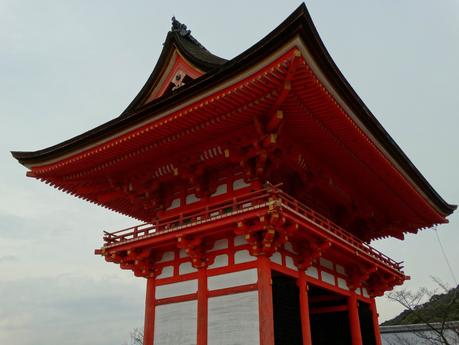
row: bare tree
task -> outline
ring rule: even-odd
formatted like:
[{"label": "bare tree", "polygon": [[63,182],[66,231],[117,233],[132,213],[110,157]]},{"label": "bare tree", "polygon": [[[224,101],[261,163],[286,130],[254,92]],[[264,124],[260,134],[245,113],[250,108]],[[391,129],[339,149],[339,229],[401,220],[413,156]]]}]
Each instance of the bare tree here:
[{"label": "bare tree", "polygon": [[[389,333],[386,332],[384,339],[384,343],[391,345],[428,345],[451,344],[459,344],[459,339],[456,332],[457,328],[457,321],[456,326],[452,325],[451,328],[446,327],[442,335],[438,332],[433,332],[427,327],[422,327],[412,328],[417,325],[408,325],[399,333],[395,330]],[[432,326],[440,330],[440,323],[432,324]],[[443,339],[446,338],[446,343]]]},{"label": "bare tree", "polygon": [[[388,298],[401,304],[405,309],[404,316],[414,320],[413,323],[422,324],[426,326],[423,330],[414,330],[413,332],[418,338],[423,339],[426,344],[437,345],[450,345],[457,344],[457,339],[459,339],[459,322],[455,322],[454,317],[457,313],[459,300],[458,295],[459,286],[453,290],[449,290],[448,287],[436,278],[432,278],[437,285],[437,289],[431,290],[422,288],[414,292],[404,289],[395,291],[388,294]],[[406,339],[402,339],[398,336],[394,335],[398,344],[408,344]],[[434,310],[428,308],[429,305],[435,305]],[[445,294],[438,294],[439,290]]]},{"label": "bare tree", "polygon": [[130,339],[129,343],[125,342],[124,343],[123,345],[143,345],[143,341],[144,337],[143,330],[142,330],[138,328],[134,328],[130,333]]}]

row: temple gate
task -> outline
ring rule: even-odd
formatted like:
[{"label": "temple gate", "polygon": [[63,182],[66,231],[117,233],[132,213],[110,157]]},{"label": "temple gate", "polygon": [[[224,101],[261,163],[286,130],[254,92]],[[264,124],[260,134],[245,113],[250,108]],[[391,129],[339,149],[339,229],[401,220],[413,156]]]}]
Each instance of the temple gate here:
[{"label": "temple gate", "polygon": [[444,222],[456,207],[446,203],[433,189],[381,126],[349,85],[330,58],[303,4],[271,33],[244,53],[228,61],[212,54],[197,41],[186,27],[174,18],[157,65],[144,87],[120,116],[94,129],[52,147],[34,152],[13,152],[14,157],[29,169],[28,175],[75,196],[142,221],[141,225],[121,230],[104,232],[102,246],[95,253],[146,280],[144,344],[149,345],[229,345],[233,344],[290,345],[328,344],[381,345],[375,298],[406,280],[402,265],[369,246],[371,240],[390,236],[403,239],[404,235]]}]

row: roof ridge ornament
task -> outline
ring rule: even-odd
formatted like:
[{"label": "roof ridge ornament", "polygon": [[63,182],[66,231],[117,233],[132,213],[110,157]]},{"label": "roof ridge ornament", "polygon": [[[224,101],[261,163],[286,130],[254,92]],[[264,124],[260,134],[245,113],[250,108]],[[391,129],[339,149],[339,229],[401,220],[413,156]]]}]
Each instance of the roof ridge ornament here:
[{"label": "roof ridge ornament", "polygon": [[187,29],[186,25],[180,22],[173,15],[172,19],[172,23],[171,32],[175,32],[179,34],[180,36],[188,38],[191,41],[202,49],[206,51],[208,51],[204,46],[191,35],[191,30]]},{"label": "roof ridge ornament", "polygon": [[172,19],[172,24],[171,31],[179,33],[181,36],[185,37],[191,34],[191,30],[187,30],[187,26],[184,24],[180,22],[173,16]]}]

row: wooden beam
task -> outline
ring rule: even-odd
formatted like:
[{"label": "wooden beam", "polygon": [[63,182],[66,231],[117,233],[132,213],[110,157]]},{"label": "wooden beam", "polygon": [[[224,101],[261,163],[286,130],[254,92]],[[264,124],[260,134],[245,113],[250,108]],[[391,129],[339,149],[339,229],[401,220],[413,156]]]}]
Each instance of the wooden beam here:
[{"label": "wooden beam", "polygon": [[125,193],[121,191],[111,191],[113,192],[109,192],[98,195],[96,198],[98,202],[103,204],[126,197],[126,193]]},{"label": "wooden beam", "polygon": [[208,311],[207,286],[207,270],[204,266],[198,269],[198,282],[197,305],[197,345],[207,345]]},{"label": "wooden beam", "polygon": [[272,281],[270,264],[269,260],[266,256],[260,255],[257,259],[258,266],[257,267],[258,272],[259,306],[259,323],[260,341],[260,345],[275,345],[274,340],[274,326],[273,309],[272,286]]},{"label": "wooden beam", "polygon": [[348,298],[348,303],[349,323],[352,342],[352,345],[363,345],[362,340],[361,329],[359,317],[357,297],[355,291],[352,291],[351,295]]},{"label": "wooden beam", "polygon": [[144,336],[143,345],[153,345],[154,341],[154,335],[155,301],[155,279],[156,278],[152,277],[147,279],[146,295],[145,304],[145,309],[144,332]]},{"label": "wooden beam", "polygon": [[360,265],[353,265],[349,267],[345,270],[347,271],[349,276],[347,280],[348,286],[353,290],[359,288],[365,282],[369,279],[371,274],[375,273],[378,269],[376,266],[369,266],[371,267]]},{"label": "wooden beam", "polygon": [[311,329],[310,322],[310,316],[308,296],[308,289],[306,277],[304,270],[299,270],[299,276],[297,282],[299,289],[300,308],[301,322],[303,345],[312,345]]},{"label": "wooden beam", "polygon": [[294,257],[295,263],[300,270],[305,270],[312,265],[313,261],[321,257],[324,251],[331,247],[332,243],[328,240],[320,241],[311,239],[306,242],[295,243],[294,248],[299,254]]},{"label": "wooden beam", "polygon": [[342,300],[346,298],[346,296],[331,294],[333,295],[328,295],[314,296],[309,298],[309,301],[312,303],[329,302],[333,301],[337,301]]},{"label": "wooden beam", "polygon": [[277,110],[274,115],[270,118],[268,123],[267,125],[267,129],[268,133],[271,133],[275,131],[280,125],[284,117],[283,111],[281,110]]},{"label": "wooden beam", "polygon": [[375,300],[375,298],[371,298],[370,303],[370,309],[372,314],[372,318],[374,330],[375,340],[375,345],[382,345],[382,343],[380,331],[379,326],[378,315]]},{"label": "wooden beam", "polygon": [[296,50],[292,59],[291,60],[289,67],[284,80],[284,84],[275,102],[272,107],[274,112],[278,110],[285,100],[289,94],[291,90],[291,81],[301,61],[301,52],[298,50]]},{"label": "wooden beam", "polygon": [[348,310],[348,306],[346,305],[339,305],[339,306],[319,307],[315,308],[311,308],[310,312],[311,316],[313,314],[334,313],[339,312],[343,312]]}]

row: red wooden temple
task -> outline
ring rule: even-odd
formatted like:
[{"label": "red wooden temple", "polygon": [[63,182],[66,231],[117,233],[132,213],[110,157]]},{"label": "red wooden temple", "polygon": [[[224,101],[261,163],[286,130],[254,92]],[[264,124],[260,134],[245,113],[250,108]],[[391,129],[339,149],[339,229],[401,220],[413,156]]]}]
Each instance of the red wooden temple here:
[{"label": "red wooden temple", "polygon": [[197,41],[186,27],[174,19],[158,62],[142,90],[120,116],[72,139],[36,152],[13,152],[13,156],[29,170],[27,175],[85,200],[139,220],[144,224],[117,231],[104,232],[102,247],[95,253],[146,280],[144,345],[316,344],[381,344],[374,298],[406,280],[402,265],[371,247],[369,241],[386,237],[404,238],[404,234],[443,223],[456,207],[445,202],[434,190],[374,117],[341,74],[323,44],[303,4],[265,38],[235,58],[226,60],[212,54]]}]

